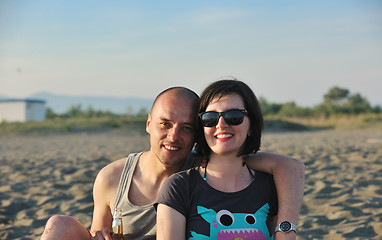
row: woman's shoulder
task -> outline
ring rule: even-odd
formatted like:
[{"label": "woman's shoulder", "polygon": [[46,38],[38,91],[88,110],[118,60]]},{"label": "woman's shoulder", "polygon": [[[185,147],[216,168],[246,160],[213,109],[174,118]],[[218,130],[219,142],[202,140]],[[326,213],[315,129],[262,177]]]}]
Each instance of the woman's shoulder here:
[{"label": "woman's shoulder", "polygon": [[258,179],[258,180],[260,179],[264,181],[274,181],[273,176],[272,174],[269,174],[265,172],[259,171],[255,171],[254,174],[254,179]]},{"label": "woman's shoulder", "polygon": [[169,178],[171,180],[176,180],[178,179],[189,180],[189,179],[194,177],[198,172],[197,168],[193,168],[185,170],[172,174]]},{"label": "woman's shoulder", "polygon": [[190,190],[191,186],[196,184],[192,184],[192,180],[191,179],[193,175],[195,170],[191,169],[190,169],[172,174],[171,176],[166,179],[161,187],[160,193],[158,194],[157,201],[158,202],[162,201],[164,199],[170,199],[174,197],[174,196],[178,196],[186,194],[187,195]]}]

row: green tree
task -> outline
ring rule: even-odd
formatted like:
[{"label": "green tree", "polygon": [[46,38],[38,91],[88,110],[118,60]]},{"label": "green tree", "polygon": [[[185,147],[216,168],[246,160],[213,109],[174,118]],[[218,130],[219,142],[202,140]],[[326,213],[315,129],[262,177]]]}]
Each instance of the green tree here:
[{"label": "green tree", "polygon": [[357,114],[362,113],[371,112],[372,110],[370,104],[366,98],[362,96],[358,93],[357,93],[350,96],[347,101],[344,105],[349,111],[349,113]]},{"label": "green tree", "polygon": [[46,108],[46,112],[45,116],[46,114],[46,119],[53,119],[59,116],[57,115],[59,114],[57,114],[49,107]]},{"label": "green tree", "polygon": [[92,107],[93,106],[87,106],[89,107],[85,110],[84,115],[85,117],[90,118],[95,118],[97,117],[97,113],[96,112]]},{"label": "green tree", "polygon": [[69,118],[72,117],[79,117],[83,115],[82,108],[81,104],[77,104],[79,105],[72,105],[67,113],[67,114]]},{"label": "green tree", "polygon": [[262,112],[264,116],[270,115],[274,115],[278,114],[281,109],[283,105],[284,104],[270,103],[263,97],[259,97],[259,102]]},{"label": "green tree", "polygon": [[323,115],[328,116],[334,114],[357,114],[371,112],[374,110],[366,98],[362,96],[358,93],[354,94],[350,94],[348,89],[341,88],[336,86],[331,88],[324,96],[324,102],[317,106],[316,106],[314,110],[316,115]]},{"label": "green tree", "polygon": [[337,105],[337,106],[341,105],[345,103],[349,94],[349,90],[335,86],[336,87],[332,87],[324,96],[324,102],[333,105]]},{"label": "green tree", "polygon": [[295,103],[296,102],[288,102],[284,104],[283,104],[279,112],[280,115],[282,116],[291,117],[296,116],[297,111],[297,107]]}]

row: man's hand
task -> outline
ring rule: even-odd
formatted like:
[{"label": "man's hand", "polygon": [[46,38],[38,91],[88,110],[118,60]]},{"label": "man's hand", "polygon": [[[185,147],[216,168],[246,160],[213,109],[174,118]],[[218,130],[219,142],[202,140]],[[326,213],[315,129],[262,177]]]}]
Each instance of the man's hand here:
[{"label": "man's hand", "polygon": [[97,231],[94,236],[93,239],[96,240],[112,240],[111,235],[112,232],[111,231],[109,228],[104,228],[100,231]]}]

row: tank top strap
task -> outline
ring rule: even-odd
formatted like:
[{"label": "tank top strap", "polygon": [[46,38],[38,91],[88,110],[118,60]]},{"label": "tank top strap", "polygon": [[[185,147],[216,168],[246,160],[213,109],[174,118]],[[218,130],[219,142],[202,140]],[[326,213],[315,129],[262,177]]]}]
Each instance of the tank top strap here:
[{"label": "tank top strap", "polygon": [[133,174],[138,161],[143,152],[139,152],[141,153],[135,153],[129,154],[126,158],[126,162],[123,169],[119,183],[117,192],[115,200],[113,206],[112,212],[117,207],[118,207],[126,191],[129,191],[130,186]]}]

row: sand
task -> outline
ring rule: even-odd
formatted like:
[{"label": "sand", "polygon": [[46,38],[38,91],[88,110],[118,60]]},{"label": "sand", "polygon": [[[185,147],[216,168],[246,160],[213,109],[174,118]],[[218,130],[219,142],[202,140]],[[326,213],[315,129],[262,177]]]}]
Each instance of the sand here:
[{"label": "sand", "polygon": [[[92,196],[92,185],[97,173],[103,166],[132,152],[148,149],[148,136],[130,136],[124,132],[116,132],[68,134],[40,136],[0,136],[0,239],[39,239],[48,218],[56,214],[72,215],[86,226],[90,227],[93,207]],[[265,133],[262,150],[275,152],[297,158],[303,161],[306,166],[305,196],[298,225],[298,239],[382,239],[382,131],[373,130],[340,131],[326,131],[283,133]]]}]

